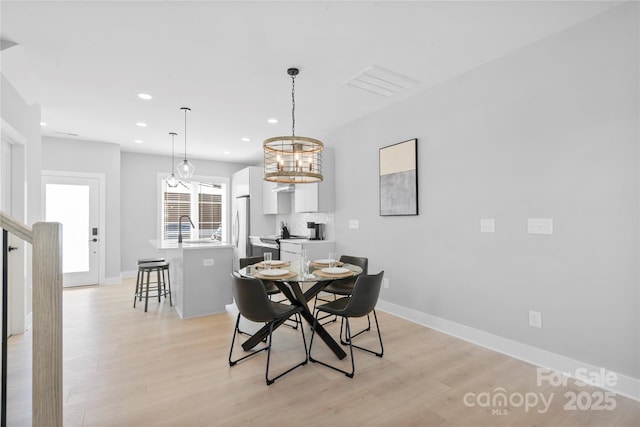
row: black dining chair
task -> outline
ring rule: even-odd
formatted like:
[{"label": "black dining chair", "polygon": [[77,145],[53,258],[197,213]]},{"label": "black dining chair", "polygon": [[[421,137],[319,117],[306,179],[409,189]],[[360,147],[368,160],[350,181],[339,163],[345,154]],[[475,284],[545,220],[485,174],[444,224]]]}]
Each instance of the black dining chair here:
[{"label": "black dining chair", "polygon": [[[239,259],[239,266],[241,269],[246,267],[250,265],[256,264],[263,261],[263,256],[256,256],[254,257],[247,257]],[[280,293],[281,292],[274,282],[270,281],[263,281],[266,291],[269,296]]]},{"label": "black dining chair", "polygon": [[[276,321],[288,318],[295,315],[301,321],[300,317],[301,307],[294,305],[288,305],[274,302],[269,299],[264,286],[259,279],[245,278],[232,274],[232,283],[233,295],[239,311],[234,330],[229,356],[229,365],[234,366],[239,362],[265,350],[267,351],[267,358],[265,376],[266,384],[270,385],[279,378],[297,368],[307,363],[307,349],[304,328],[299,328],[301,332],[305,354],[305,359],[301,362],[272,378],[269,378],[269,368],[270,364],[273,330],[273,325]],[[234,346],[236,337],[239,332],[240,315],[254,322],[264,322],[269,324],[269,333],[267,345],[262,348],[251,351],[248,355],[232,360]]]},{"label": "black dining chair", "polygon": [[[362,275],[357,277],[352,293],[350,297],[343,297],[331,302],[318,306],[315,311],[315,318],[312,329],[312,334],[309,347],[309,360],[315,363],[319,363],[330,368],[343,373],[348,377],[353,378],[355,371],[355,365],[353,353],[353,347],[374,354],[379,357],[383,356],[383,345],[378,321],[375,309],[379,295],[384,271],[374,275]],[[313,358],[311,354],[312,350],[316,326],[319,321],[318,319],[321,312],[342,317],[346,328],[345,332],[346,340],[350,348],[351,368],[351,372],[348,372],[325,362]],[[380,345],[380,351],[378,352],[353,344],[353,337],[351,333],[349,319],[357,317],[363,317],[371,313],[373,313]],[[342,329],[340,333],[342,336]]]},{"label": "black dining chair", "polygon": [[[356,280],[356,276],[344,279],[338,280],[332,282],[323,289],[322,291],[333,295],[333,300],[337,300],[337,296],[351,296]],[[341,262],[358,266],[362,269],[362,275],[368,275],[368,258],[348,255],[343,255],[339,258]],[[353,335],[352,338],[370,330],[371,326],[370,317],[368,314],[367,319],[367,327],[359,332]],[[337,316],[333,316],[326,314],[318,320],[323,320],[330,317],[333,317],[333,319],[322,324],[333,322],[337,320]],[[318,301],[330,302],[332,300],[328,300],[321,298],[316,298],[314,305],[314,311]],[[341,335],[340,340],[345,345],[345,341]]]},{"label": "black dining chair", "polygon": [[[246,267],[250,265],[256,264],[263,261],[263,256],[255,256],[253,257],[247,257],[239,259],[239,266],[241,269]],[[262,280],[265,286],[268,295],[270,299],[274,295],[282,292],[273,281]],[[284,324],[296,330],[300,324],[297,320],[289,320]],[[276,301],[281,303],[288,301],[286,298],[283,298]],[[239,332],[245,335],[251,335],[242,331],[241,331]]]}]

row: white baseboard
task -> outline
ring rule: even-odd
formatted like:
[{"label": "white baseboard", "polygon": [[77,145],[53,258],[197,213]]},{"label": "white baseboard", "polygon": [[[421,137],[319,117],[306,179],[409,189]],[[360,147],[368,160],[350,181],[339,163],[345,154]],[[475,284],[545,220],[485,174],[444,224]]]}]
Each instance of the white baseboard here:
[{"label": "white baseboard", "polygon": [[[603,368],[557,354],[460,324],[385,301],[379,300],[376,308],[396,316],[461,339],[547,369],[564,374],[578,373],[582,372],[593,373],[599,372]],[[640,401],[640,379],[627,376],[607,369],[607,372],[611,372],[617,376],[615,386],[602,388],[635,400]]]},{"label": "white baseboard", "polygon": [[104,278],[100,281],[100,285],[110,285],[121,284],[122,282],[122,276],[116,276],[114,277]]},{"label": "white baseboard", "polygon": [[130,278],[137,277],[137,270],[132,270],[134,271],[125,271],[121,272],[121,277],[124,278]]}]

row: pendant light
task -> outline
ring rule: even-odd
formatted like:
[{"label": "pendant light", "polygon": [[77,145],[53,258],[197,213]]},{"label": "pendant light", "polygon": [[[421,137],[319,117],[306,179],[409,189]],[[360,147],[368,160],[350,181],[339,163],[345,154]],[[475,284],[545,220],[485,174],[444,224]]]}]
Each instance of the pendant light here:
[{"label": "pendant light", "polygon": [[295,136],[295,79],[299,72],[298,68],[289,68],[286,73],[292,78],[292,135],[269,138],[263,142],[264,156],[264,180],[273,182],[290,183],[306,183],[319,182],[323,180],[322,169],[322,151],[324,147],[322,142],[314,138]]},{"label": "pendant light", "polygon": [[[170,175],[167,177],[166,181],[168,186],[172,188],[174,188],[178,186],[179,182],[175,175],[176,174],[172,171]],[[169,132],[169,135],[171,135],[172,143],[172,152],[171,167],[173,170],[174,160],[174,137],[178,134],[174,132]]]},{"label": "pendant light", "polygon": [[191,111],[191,109],[187,107],[181,107],[185,114],[185,127],[184,136],[185,140],[184,159],[180,164],[178,164],[176,168],[179,176],[182,179],[188,180],[192,177],[195,170],[195,166],[191,162],[187,160],[186,148],[187,138],[186,126],[187,122],[187,111]]}]

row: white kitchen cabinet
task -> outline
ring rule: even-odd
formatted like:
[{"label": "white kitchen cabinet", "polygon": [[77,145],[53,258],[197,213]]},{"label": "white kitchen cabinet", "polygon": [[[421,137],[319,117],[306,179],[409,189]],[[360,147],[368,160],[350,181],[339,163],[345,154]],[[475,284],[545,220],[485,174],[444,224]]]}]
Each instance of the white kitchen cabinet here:
[{"label": "white kitchen cabinet", "polygon": [[294,212],[329,212],[334,210],[335,189],[334,188],[334,171],[333,150],[326,147],[323,151],[323,181],[318,183],[300,184],[296,184],[294,195]]},{"label": "white kitchen cabinet", "polygon": [[254,167],[248,167],[234,173],[233,173],[231,182],[232,192],[231,190],[232,199],[242,196],[251,196],[251,169]]},{"label": "white kitchen cabinet", "polygon": [[329,252],[335,252],[335,242],[323,240],[295,240],[280,240],[280,259],[284,261],[290,261],[300,259],[303,250],[307,250],[307,255],[310,260],[321,259],[327,259]]},{"label": "white kitchen cabinet", "polygon": [[263,214],[289,214],[291,209],[291,193],[281,191],[277,192],[273,190],[277,187],[277,183],[267,181],[263,181]]},{"label": "white kitchen cabinet", "polygon": [[264,235],[273,234],[276,227],[273,216],[263,215],[263,167],[251,166],[234,173],[231,180],[232,210],[232,219],[236,211],[236,200],[238,197],[249,196],[249,228],[248,232],[252,235]]}]

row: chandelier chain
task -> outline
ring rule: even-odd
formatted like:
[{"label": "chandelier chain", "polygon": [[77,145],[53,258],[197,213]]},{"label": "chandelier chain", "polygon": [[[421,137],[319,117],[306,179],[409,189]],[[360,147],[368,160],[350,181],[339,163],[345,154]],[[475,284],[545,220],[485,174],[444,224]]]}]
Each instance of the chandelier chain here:
[{"label": "chandelier chain", "polygon": [[291,75],[292,81],[292,136],[295,136],[295,79],[296,75]]}]

